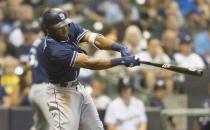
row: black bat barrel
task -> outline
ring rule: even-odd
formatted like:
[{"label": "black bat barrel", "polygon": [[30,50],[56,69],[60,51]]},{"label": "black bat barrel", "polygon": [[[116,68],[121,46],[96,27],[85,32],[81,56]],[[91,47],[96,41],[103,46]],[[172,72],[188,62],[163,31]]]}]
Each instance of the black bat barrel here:
[{"label": "black bat barrel", "polygon": [[166,64],[154,63],[145,61],[141,61],[141,64],[145,64],[158,67],[173,71],[186,74],[198,76],[202,76],[203,72],[203,70],[201,70],[193,68],[187,68],[175,66],[176,65]]}]

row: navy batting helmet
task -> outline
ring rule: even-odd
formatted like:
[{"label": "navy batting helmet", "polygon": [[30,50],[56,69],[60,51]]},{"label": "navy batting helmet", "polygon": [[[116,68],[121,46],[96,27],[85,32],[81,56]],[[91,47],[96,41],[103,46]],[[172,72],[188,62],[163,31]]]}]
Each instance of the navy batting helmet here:
[{"label": "navy batting helmet", "polygon": [[45,27],[54,27],[59,28],[64,26],[70,23],[71,21],[71,19],[67,18],[67,14],[62,10],[58,8],[52,8],[47,10],[43,13],[42,17],[42,21]]}]

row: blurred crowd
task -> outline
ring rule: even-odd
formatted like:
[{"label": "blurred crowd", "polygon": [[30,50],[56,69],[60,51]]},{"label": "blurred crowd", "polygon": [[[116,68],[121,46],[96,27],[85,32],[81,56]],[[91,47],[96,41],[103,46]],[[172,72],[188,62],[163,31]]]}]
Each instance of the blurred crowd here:
[{"label": "blurred crowd", "polygon": [[[30,50],[32,43],[38,38],[43,35],[39,25],[39,18],[46,7],[59,7],[66,11],[71,19],[76,23],[94,32],[100,33],[111,39],[128,46],[133,55],[138,56],[141,60],[167,64],[169,63],[184,67],[204,69],[209,67],[210,61],[210,0],[83,0],[0,0],[0,75],[1,79],[0,90],[0,106],[8,107],[25,106],[29,106],[28,95],[32,81],[30,68],[28,67]],[[185,76],[180,74],[145,65],[138,67],[131,68],[117,67],[107,70],[99,71],[93,71],[85,69],[81,69],[80,76],[80,81],[87,86],[87,90],[91,93],[98,109],[106,109],[109,103],[116,102],[111,100],[117,97],[116,92],[119,85],[119,79],[125,79],[129,82],[129,86],[137,92],[144,96],[142,100],[146,106],[158,107],[164,109],[163,99],[165,95],[184,94],[185,92],[183,84],[185,80]],[[111,58],[120,56],[117,52],[107,51],[101,51],[87,44],[81,44],[81,47],[91,56],[95,58]],[[113,118],[106,117],[107,122],[113,121]],[[138,98],[142,97],[138,93]],[[141,121],[147,120],[142,118]]]}]

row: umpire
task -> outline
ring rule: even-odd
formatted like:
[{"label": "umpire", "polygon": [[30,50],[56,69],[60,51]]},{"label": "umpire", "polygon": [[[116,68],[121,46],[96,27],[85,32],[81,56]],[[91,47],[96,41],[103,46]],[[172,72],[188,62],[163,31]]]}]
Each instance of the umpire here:
[{"label": "umpire", "polygon": [[[45,46],[43,51],[44,59],[44,66],[48,75],[50,84],[49,82],[47,93],[48,95],[47,103],[48,101],[49,112],[51,113],[53,122],[55,122],[51,124],[54,130],[104,130],[95,107],[91,98],[89,94],[85,91],[84,87],[79,83],[77,79],[79,74],[80,68],[85,68],[94,70],[98,70],[107,69],[119,65],[132,66],[136,66],[140,64],[139,59],[135,59],[129,52],[127,47],[122,46],[122,45],[110,40],[99,34],[91,32],[79,26],[69,19],[63,10],[56,8],[52,8],[45,11],[42,16],[44,25],[46,29],[47,35],[45,38]],[[96,47],[100,49],[111,50],[117,51],[121,53],[122,57],[121,58],[109,59],[93,59],[86,55],[83,50],[79,46],[79,42],[84,42],[89,43]]]}]

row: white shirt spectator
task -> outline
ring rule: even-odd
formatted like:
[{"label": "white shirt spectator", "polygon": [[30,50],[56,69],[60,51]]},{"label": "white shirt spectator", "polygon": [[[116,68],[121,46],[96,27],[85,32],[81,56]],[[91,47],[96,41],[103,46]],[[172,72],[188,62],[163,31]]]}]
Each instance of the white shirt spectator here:
[{"label": "white shirt spectator", "polygon": [[112,101],[108,107],[105,117],[105,123],[108,124],[112,124],[116,125],[116,130],[137,130],[139,125],[139,124],[148,122],[147,121],[147,118],[145,113],[145,109],[144,105],[142,101],[134,97],[132,97],[128,106],[127,107],[121,98],[117,98],[113,101]]},{"label": "white shirt spectator", "polygon": [[153,57],[148,53],[150,52],[145,51],[137,55],[140,59],[145,61],[159,63],[170,63],[171,59],[170,61],[169,55],[168,57],[165,53],[164,55],[163,53],[162,60],[160,55],[155,55],[157,56]]},{"label": "white shirt spectator", "polygon": [[[171,61],[171,60],[167,54],[163,53],[162,56],[158,55],[157,55],[154,57],[151,56],[148,51],[145,51],[136,55],[139,59],[140,57],[140,60],[145,61],[157,63],[170,63]],[[149,69],[156,68],[151,66],[145,65],[141,65],[141,66],[140,68],[138,67],[133,67],[132,71],[133,70],[134,71],[139,69],[144,69],[148,68]]]},{"label": "white shirt spectator", "polygon": [[108,96],[104,95],[102,95],[97,98],[93,98],[94,103],[97,109],[105,110],[111,101],[111,100]]},{"label": "white shirt spectator", "polygon": [[186,67],[189,68],[187,67],[201,69],[205,68],[205,64],[201,57],[199,55],[195,53],[191,53],[191,54],[187,56],[180,53],[176,53],[174,56],[175,60],[178,65],[182,67]]},{"label": "white shirt spectator", "polygon": [[80,73],[79,77],[82,78],[91,77],[93,74],[93,70],[82,68],[80,69]]},{"label": "white shirt spectator", "polygon": [[24,37],[22,31],[18,28],[16,29],[10,33],[9,38],[8,38],[11,44],[15,46],[15,47],[19,47],[23,44],[24,40]]}]

